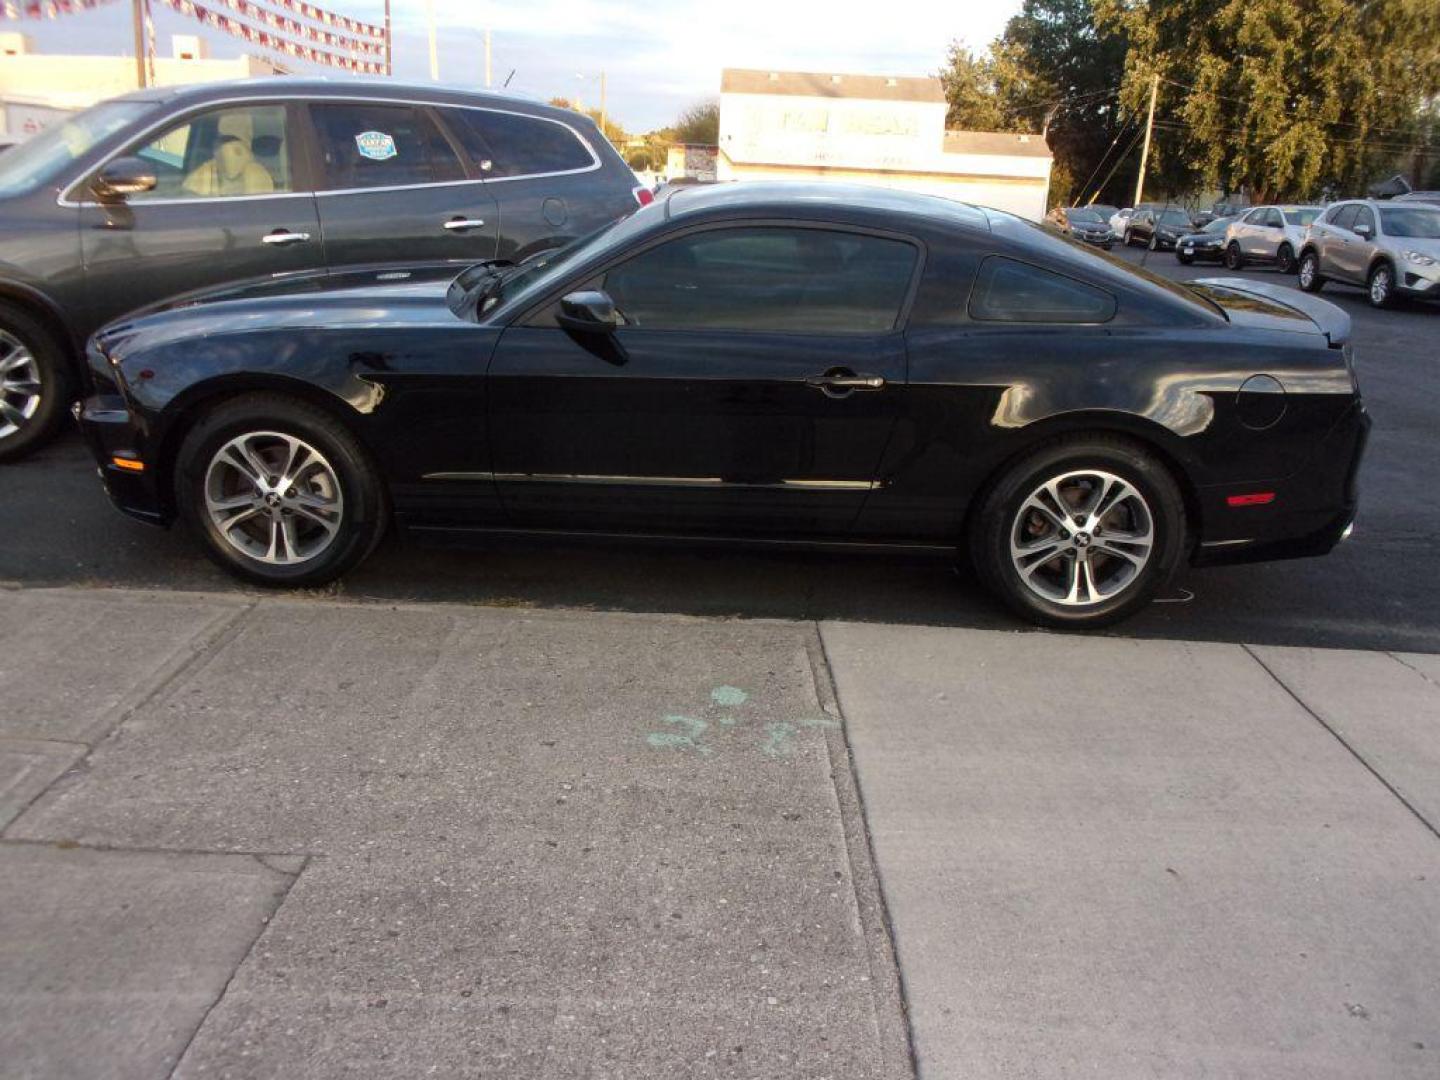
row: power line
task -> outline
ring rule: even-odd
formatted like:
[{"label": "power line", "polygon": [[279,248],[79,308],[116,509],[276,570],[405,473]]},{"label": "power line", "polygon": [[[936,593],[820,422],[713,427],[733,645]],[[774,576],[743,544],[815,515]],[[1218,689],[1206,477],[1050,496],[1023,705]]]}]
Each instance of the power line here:
[{"label": "power line", "polygon": [[1115,137],[1098,162],[1090,175],[1083,184],[1079,187],[1077,197],[1073,205],[1079,205],[1079,196],[1089,189],[1090,184],[1105,164],[1120,139],[1126,132],[1131,124],[1127,123],[1118,130]]},{"label": "power line", "polygon": [[[1346,121],[1328,121],[1319,119],[1313,116],[1302,116],[1294,109],[1282,109],[1282,113],[1289,116],[1295,116],[1300,119],[1328,126],[1344,126],[1366,131],[1386,132],[1394,134],[1409,134],[1405,129],[1395,128],[1373,127]],[[1246,105],[1251,104],[1251,100],[1210,90],[1204,90],[1189,84],[1161,76],[1162,81],[1170,85],[1196,93],[1209,95],[1218,99]]]},{"label": "power line", "polygon": [[[1332,144],[1357,145],[1378,149],[1400,152],[1413,151],[1419,149],[1428,149],[1428,143],[1411,143],[1407,144],[1379,142],[1367,139],[1331,138],[1327,141]],[[1196,130],[1198,126],[1175,120],[1156,120],[1155,125],[1171,130]],[[1216,130],[1231,134],[1238,134],[1250,136],[1257,134],[1253,131],[1242,128],[1225,127],[1208,130]]]}]

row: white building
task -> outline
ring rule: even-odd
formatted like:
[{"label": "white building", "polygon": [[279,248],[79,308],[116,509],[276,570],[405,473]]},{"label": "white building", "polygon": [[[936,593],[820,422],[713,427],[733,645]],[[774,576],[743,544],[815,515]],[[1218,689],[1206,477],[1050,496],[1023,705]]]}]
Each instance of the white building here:
[{"label": "white building", "polygon": [[1052,155],[1041,136],[946,130],[947,103],[939,79],[727,69],[722,72],[717,173],[720,180],[834,179],[918,191],[1007,210],[1037,221],[1045,215]]}]

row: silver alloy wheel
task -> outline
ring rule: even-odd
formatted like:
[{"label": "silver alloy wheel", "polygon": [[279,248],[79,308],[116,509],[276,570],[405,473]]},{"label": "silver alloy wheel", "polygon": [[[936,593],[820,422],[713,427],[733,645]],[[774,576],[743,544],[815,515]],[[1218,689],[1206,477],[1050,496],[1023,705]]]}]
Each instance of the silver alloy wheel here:
[{"label": "silver alloy wheel", "polygon": [[1316,264],[1314,255],[1307,255],[1302,258],[1299,267],[1299,284],[1306,289],[1313,283],[1316,272]]},{"label": "silver alloy wheel", "polygon": [[1155,540],[1154,519],[1144,498],[1134,486],[1113,474],[1099,470],[1079,470],[1058,475],[1039,485],[1021,505],[1010,528],[1010,553],[1013,566],[1025,586],[1044,600],[1071,607],[1093,606],[1118,596],[1136,581],[1150,560]]},{"label": "silver alloy wheel", "polygon": [[1387,266],[1381,265],[1372,273],[1369,292],[1372,303],[1378,306],[1384,305],[1389,298],[1390,286],[1390,272]]},{"label": "silver alloy wheel", "polygon": [[235,549],[255,561],[277,566],[292,566],[313,560],[327,550],[338,535],[344,508],[338,476],[322,454],[303,440],[284,433],[261,431],[238,436],[221,447],[212,458],[204,480],[205,508],[216,531]]},{"label": "silver alloy wheel", "polygon": [[0,330],[0,439],[14,435],[37,413],[42,401],[42,387],[38,365],[30,349],[19,339],[6,331]]}]

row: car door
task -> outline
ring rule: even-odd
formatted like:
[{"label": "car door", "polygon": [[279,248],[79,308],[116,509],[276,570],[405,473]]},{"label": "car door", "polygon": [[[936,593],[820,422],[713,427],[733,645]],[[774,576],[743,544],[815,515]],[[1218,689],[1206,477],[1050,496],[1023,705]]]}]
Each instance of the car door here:
[{"label": "car door", "polygon": [[153,189],[113,201],[83,200],[80,207],[80,238],[86,294],[95,324],[173,295],[230,282],[323,268],[324,255],[314,198],[294,143],[295,107],[273,100],[217,106],[187,115],[145,135],[115,156],[137,156],[153,168],[158,182]]},{"label": "car door", "polygon": [[1342,247],[1346,276],[1353,281],[1362,283],[1366,280],[1372,260],[1378,249],[1377,240],[1378,226],[1376,216],[1372,208],[1364,204],[1358,204],[1348,243]]},{"label": "car door", "polygon": [[1330,208],[1322,220],[1317,247],[1321,274],[1343,280],[1348,276],[1343,268],[1345,263],[1345,251],[1354,237],[1351,229],[1359,208],[1358,204],[1350,203]]},{"label": "car door", "polygon": [[1261,222],[1265,213],[1265,208],[1257,208],[1250,211],[1234,224],[1229,239],[1238,245],[1243,254],[1250,256],[1256,254],[1256,235],[1261,227]]},{"label": "car door", "polygon": [[739,224],[695,229],[625,258],[586,283],[609,292],[625,322],[612,336],[572,333],[557,326],[553,302],[504,332],[489,374],[491,452],[501,498],[512,523],[527,528],[762,536],[844,537],[875,482],[877,466],[894,424],[907,366],[900,321],[921,262],[919,244],[908,239],[826,226]]},{"label": "car door", "polygon": [[499,227],[497,207],[482,178],[471,173],[427,106],[381,101],[319,100],[308,103],[308,116],[314,131],[320,181],[317,201],[328,265],[335,267],[395,262],[448,261],[471,263],[495,257]]},{"label": "car door", "polygon": [[1282,216],[1278,208],[1270,207],[1265,210],[1260,226],[1256,231],[1254,255],[1266,260],[1273,260],[1277,258],[1280,245],[1284,238],[1284,225]]}]

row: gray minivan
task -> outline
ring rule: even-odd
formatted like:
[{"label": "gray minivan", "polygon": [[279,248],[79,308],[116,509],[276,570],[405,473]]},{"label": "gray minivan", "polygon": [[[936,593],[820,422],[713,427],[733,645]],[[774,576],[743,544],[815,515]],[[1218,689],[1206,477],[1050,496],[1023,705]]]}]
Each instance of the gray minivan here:
[{"label": "gray minivan", "polygon": [[102,323],[165,298],[228,283],[371,265],[515,260],[594,230],[650,201],[650,195],[589,117],[508,96],[383,81],[276,79],[149,89],[111,100],[67,118],[0,157],[0,461],[20,457],[53,431],[79,386],[83,342]]}]

